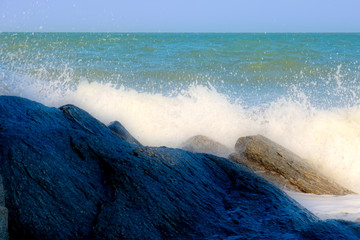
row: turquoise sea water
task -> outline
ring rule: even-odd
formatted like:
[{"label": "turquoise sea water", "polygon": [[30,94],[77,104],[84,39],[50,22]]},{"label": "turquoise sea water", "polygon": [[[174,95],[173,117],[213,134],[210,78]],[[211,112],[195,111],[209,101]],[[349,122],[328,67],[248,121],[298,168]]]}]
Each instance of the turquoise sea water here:
[{"label": "turquoise sea water", "polygon": [[353,98],[353,91],[358,90],[357,82],[360,72],[360,34],[176,34],[160,34],[152,33],[146,34],[70,33],[1,33],[0,38],[0,67],[4,69],[47,81],[69,81],[78,82],[82,80],[108,82],[146,92],[170,94],[185,88],[191,84],[212,85],[220,92],[227,94],[231,97],[257,103],[262,103],[276,99],[287,94],[292,94],[294,86],[304,90],[316,105],[330,107],[356,104],[358,99]]},{"label": "turquoise sea water", "polygon": [[80,106],[105,123],[115,120],[122,122],[129,131],[145,145],[179,147],[187,139],[198,134],[205,135],[232,148],[239,137],[256,134],[262,134],[283,145],[303,157],[333,179],[359,193],[360,190],[360,34],[240,34],[134,33],[0,33],[0,94],[23,96],[55,107],[70,103]]}]

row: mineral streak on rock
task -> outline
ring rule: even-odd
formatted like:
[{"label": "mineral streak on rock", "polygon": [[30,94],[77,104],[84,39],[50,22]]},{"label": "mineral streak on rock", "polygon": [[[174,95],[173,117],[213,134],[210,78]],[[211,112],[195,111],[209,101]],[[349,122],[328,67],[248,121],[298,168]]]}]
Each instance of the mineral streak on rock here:
[{"label": "mineral streak on rock", "polygon": [[321,194],[342,195],[354,193],[331,180],[327,178],[317,171],[305,160],[276,143],[261,135],[253,136],[243,137],[239,138],[235,146],[236,153],[231,155],[230,159],[238,162],[248,167],[279,187],[285,187],[297,191],[306,193]]}]

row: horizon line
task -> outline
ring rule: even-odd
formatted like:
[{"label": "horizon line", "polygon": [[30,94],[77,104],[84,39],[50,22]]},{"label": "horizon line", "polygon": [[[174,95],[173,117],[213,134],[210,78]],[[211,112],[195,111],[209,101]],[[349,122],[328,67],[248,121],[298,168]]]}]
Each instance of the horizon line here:
[{"label": "horizon line", "polygon": [[360,31],[356,32],[351,32],[353,31],[347,32],[333,31],[299,31],[289,32],[283,31],[285,32],[279,31],[253,31],[255,32],[247,31],[242,32],[240,31],[230,31],[226,32],[216,31],[197,31],[199,32],[191,31],[1,31],[0,29],[0,34],[3,33],[120,33],[127,34],[131,33],[132,34],[136,33],[145,34],[359,34],[360,32]]}]

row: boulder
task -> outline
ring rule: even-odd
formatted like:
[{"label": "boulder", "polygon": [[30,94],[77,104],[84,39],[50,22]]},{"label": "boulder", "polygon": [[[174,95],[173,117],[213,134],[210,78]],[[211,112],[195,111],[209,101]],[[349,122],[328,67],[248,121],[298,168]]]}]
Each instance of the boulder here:
[{"label": "boulder", "polygon": [[207,154],[197,154],[177,149],[146,147],[130,143],[117,136],[107,127],[84,111],[72,105],[67,105],[59,109],[46,107],[38,103],[23,98],[0,96],[0,173],[3,177],[6,203],[9,213],[9,234],[11,240],[39,240],[68,239],[91,240],[130,239],[306,239],[312,235],[319,239],[352,239],[360,237],[359,224],[340,221],[322,221],[291,199],[283,192],[242,165],[226,159]]},{"label": "boulder", "polygon": [[110,123],[108,127],[114,134],[130,143],[138,145],[141,145],[140,142],[139,142],[125,129],[121,123],[117,121],[114,121]]},{"label": "boulder", "polygon": [[235,146],[236,153],[229,156],[231,160],[238,162],[248,167],[279,187],[283,187],[297,191],[306,193],[340,195],[351,194],[353,192],[343,187],[326,177],[318,171],[317,171],[305,160],[276,143],[265,137],[260,135],[244,137],[239,138]]},{"label": "boulder", "polygon": [[228,148],[220,143],[217,142],[205,136],[201,135],[197,135],[193,137],[192,137],[183,143],[181,147],[184,150],[197,153],[206,153],[214,155],[224,157],[226,157],[233,151]]}]

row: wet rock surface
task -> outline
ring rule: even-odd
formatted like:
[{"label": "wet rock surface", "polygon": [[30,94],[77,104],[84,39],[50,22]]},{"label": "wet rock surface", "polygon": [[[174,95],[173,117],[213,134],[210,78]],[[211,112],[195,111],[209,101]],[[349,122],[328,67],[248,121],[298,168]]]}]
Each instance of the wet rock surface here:
[{"label": "wet rock surface", "polygon": [[321,194],[342,195],[354,193],[331,180],[327,178],[319,172],[314,169],[308,162],[278,144],[263,136],[258,135],[239,138],[235,146],[236,153],[231,155],[229,158],[248,167],[279,187],[285,187],[297,191],[306,193]]},{"label": "wet rock surface", "polygon": [[240,164],[208,154],[196,154],[177,149],[145,147],[131,143],[117,136],[107,127],[84,111],[72,105],[67,105],[59,109],[46,107],[40,104],[23,98],[0,96],[0,173],[3,177],[6,206],[9,212],[9,235],[11,240],[30,240],[77,239],[81,240],[134,239],[310,239],[339,239],[356,239],[360,237],[360,224],[341,221],[322,221],[300,206],[279,189]]}]

